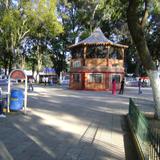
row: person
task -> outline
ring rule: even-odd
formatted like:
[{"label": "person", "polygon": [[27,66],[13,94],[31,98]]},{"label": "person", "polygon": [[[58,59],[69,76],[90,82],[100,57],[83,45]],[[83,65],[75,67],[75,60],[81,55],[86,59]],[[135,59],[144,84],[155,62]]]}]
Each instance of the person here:
[{"label": "person", "polygon": [[2,89],[0,87],[0,118],[5,118],[7,116],[3,114],[3,106],[2,93]]},{"label": "person", "polygon": [[49,81],[48,77],[46,77],[45,80],[45,86],[48,85]]},{"label": "person", "polygon": [[45,77],[42,78],[42,83],[45,84]]},{"label": "person", "polygon": [[121,82],[121,86],[120,89],[119,94],[123,94],[124,90],[124,77]]},{"label": "person", "polygon": [[0,100],[0,118],[6,118],[6,116],[3,112],[3,109],[2,100]]},{"label": "person", "polygon": [[114,78],[112,81],[112,94],[115,95],[116,95],[116,80]]},{"label": "person", "polygon": [[141,80],[141,78],[139,78],[138,83],[138,94],[142,94],[141,85],[142,85]]},{"label": "person", "polygon": [[43,80],[45,87],[46,85],[46,77],[44,77]]},{"label": "person", "polygon": [[145,79],[143,79],[142,83],[142,87],[146,87],[147,85],[147,83]]},{"label": "person", "polygon": [[29,80],[29,89],[28,89],[30,92],[30,88],[33,92],[33,79],[31,77]]},{"label": "person", "polygon": [[50,78],[50,85],[53,86],[53,80],[54,79]]}]

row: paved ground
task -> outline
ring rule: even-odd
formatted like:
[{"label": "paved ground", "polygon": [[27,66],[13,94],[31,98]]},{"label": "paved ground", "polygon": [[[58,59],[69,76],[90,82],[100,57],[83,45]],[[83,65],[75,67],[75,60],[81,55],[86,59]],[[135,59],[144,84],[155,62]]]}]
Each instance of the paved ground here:
[{"label": "paved ground", "polygon": [[[28,103],[29,110],[25,116],[21,113],[13,113],[8,115],[6,119],[0,119],[0,160],[74,160],[121,160],[128,159],[127,157],[125,142],[125,134],[122,126],[124,119],[123,115],[128,114],[128,101],[129,97],[137,97],[140,99],[146,99],[146,102],[150,102],[152,98],[151,88],[147,88],[143,90],[143,94],[139,95],[137,94],[138,90],[137,88],[127,88],[125,94],[113,96],[110,92],[101,92],[81,91],[67,90],[66,88],[46,87],[46,88],[36,86],[34,92],[29,92]],[[148,106],[141,108],[143,110],[153,112],[153,108],[148,105]]]}]

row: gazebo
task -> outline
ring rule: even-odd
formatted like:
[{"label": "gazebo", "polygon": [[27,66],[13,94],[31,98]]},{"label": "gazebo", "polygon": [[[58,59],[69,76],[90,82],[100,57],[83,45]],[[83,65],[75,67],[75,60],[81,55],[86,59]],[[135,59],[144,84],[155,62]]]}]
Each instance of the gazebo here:
[{"label": "gazebo", "polygon": [[94,90],[111,90],[112,86],[112,80],[115,79],[117,84],[117,89],[121,88],[120,87],[120,83],[122,79],[124,76],[124,50],[129,47],[128,46],[120,44],[116,44],[106,38],[102,32],[100,28],[97,28],[89,37],[83,40],[76,44],[74,44],[69,47],[71,51],[71,56],[72,56],[71,60],[70,71],[70,83],[69,85],[70,89]]}]

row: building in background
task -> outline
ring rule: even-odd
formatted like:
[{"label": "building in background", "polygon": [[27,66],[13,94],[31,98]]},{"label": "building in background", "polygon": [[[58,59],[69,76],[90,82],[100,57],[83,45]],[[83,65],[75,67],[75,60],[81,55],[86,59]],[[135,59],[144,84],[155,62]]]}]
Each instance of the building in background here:
[{"label": "building in background", "polygon": [[[56,73],[54,68],[50,68],[46,67],[47,68],[42,68],[44,69],[40,72],[39,73],[39,83],[44,83],[44,78],[48,79],[48,83],[53,84],[58,82],[58,75]],[[35,72],[34,71],[34,75],[31,70],[25,70],[26,76],[27,74],[28,79],[31,78],[35,80],[36,82],[36,77],[37,73]]]},{"label": "building in background", "polygon": [[70,89],[94,90],[111,90],[112,86],[112,80],[115,79],[117,84],[117,89],[121,88],[120,87],[120,83],[122,79],[124,76],[124,50],[129,47],[128,46],[119,44],[116,44],[106,38],[102,32],[100,28],[97,28],[89,37],[78,43],[70,46],[71,54],[72,55],[70,67],[70,83],[69,85]]},{"label": "building in background", "polygon": [[57,76],[56,72],[54,68],[49,68],[47,67],[43,69],[43,71],[39,73],[40,81],[40,83],[44,83],[43,80],[45,78],[47,78],[48,82],[48,83],[53,84],[57,83],[58,81],[58,74]]},{"label": "building in background", "polygon": [[70,79],[70,74],[67,72],[62,71],[60,74],[59,83],[62,85],[69,85]]}]

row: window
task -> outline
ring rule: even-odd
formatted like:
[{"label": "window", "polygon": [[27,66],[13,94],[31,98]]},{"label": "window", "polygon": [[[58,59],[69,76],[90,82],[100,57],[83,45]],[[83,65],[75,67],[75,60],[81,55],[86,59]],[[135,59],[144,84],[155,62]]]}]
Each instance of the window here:
[{"label": "window", "polygon": [[109,58],[116,59],[120,59],[118,60],[122,59],[122,57],[119,52],[119,51],[114,49],[112,53],[110,54]]},{"label": "window", "polygon": [[87,49],[87,53],[86,58],[96,58],[95,55],[95,51],[96,47],[94,46],[89,46]]},{"label": "window", "polygon": [[81,66],[81,61],[74,61],[73,64],[73,68],[77,68]]},{"label": "window", "polygon": [[73,59],[78,58],[83,58],[83,48],[82,47],[80,48],[74,48],[71,50],[71,54]]},{"label": "window", "polygon": [[77,73],[75,74],[73,74],[73,81],[76,82],[80,82],[81,81],[80,78],[81,80],[81,75]]},{"label": "window", "polygon": [[108,49],[103,46],[89,46],[87,49],[87,53],[86,57],[89,58],[105,58],[107,53],[108,53]]},{"label": "window", "polygon": [[107,49],[103,46],[98,46],[97,48],[97,52],[96,55],[97,53],[97,58],[105,58],[106,57]]},{"label": "window", "polygon": [[114,78],[116,81],[116,83],[120,83],[120,75],[112,75],[112,82]]},{"label": "window", "polygon": [[87,80],[91,83],[102,83],[103,81],[103,74],[97,73],[93,74],[89,74],[89,79]]}]

